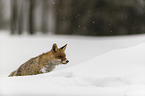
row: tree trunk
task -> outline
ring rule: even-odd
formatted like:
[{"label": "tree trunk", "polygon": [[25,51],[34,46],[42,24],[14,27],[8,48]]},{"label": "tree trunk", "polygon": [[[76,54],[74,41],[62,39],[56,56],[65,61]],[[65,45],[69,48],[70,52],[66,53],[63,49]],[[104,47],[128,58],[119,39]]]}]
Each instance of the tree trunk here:
[{"label": "tree trunk", "polygon": [[16,21],[17,17],[17,0],[11,0],[11,34],[16,34],[16,23],[17,19]]},{"label": "tree trunk", "polygon": [[24,14],[23,5],[24,1],[23,0],[19,0],[19,5],[20,3],[19,8],[19,13],[18,17],[19,15],[18,19],[19,17],[18,22],[18,33],[19,35],[22,34],[23,30],[23,12]]},{"label": "tree trunk", "polygon": [[35,33],[35,29],[33,28],[35,28],[34,23],[34,10],[35,4],[35,0],[29,0],[29,15],[28,19],[29,17],[28,21],[29,19],[28,23],[29,21],[28,28],[29,34],[34,34]]},{"label": "tree trunk", "polygon": [[42,27],[42,31],[45,35],[48,31],[48,0],[42,0],[42,24],[41,29]]}]

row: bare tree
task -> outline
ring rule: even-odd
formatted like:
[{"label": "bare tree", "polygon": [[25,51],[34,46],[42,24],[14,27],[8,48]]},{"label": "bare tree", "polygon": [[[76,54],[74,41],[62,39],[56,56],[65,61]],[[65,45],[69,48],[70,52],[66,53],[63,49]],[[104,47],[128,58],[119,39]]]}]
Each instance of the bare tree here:
[{"label": "bare tree", "polygon": [[23,7],[24,0],[19,0],[19,8],[18,21],[18,33],[19,35],[22,34],[23,30],[23,17],[24,9],[24,5]]},{"label": "bare tree", "polygon": [[35,0],[29,0],[29,11],[28,24],[28,30],[30,34],[34,34],[35,32],[35,26],[34,21],[35,13],[34,15],[35,7]]},{"label": "bare tree", "polygon": [[17,14],[17,0],[11,0],[11,34],[16,34],[16,28]]},{"label": "bare tree", "polygon": [[42,0],[42,21],[41,25],[42,23],[41,29],[42,27],[42,32],[45,33],[49,32],[48,31],[48,6],[49,8],[48,4],[48,0]]}]

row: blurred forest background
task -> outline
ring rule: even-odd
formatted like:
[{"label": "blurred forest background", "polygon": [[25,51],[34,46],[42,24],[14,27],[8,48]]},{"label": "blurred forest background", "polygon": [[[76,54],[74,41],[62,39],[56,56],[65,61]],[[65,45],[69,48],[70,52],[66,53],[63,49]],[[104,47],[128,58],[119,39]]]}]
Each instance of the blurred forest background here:
[{"label": "blurred forest background", "polygon": [[134,34],[145,33],[145,0],[0,0],[0,30],[10,30],[11,35],[12,34],[22,34],[26,32],[30,34],[40,33],[45,34],[51,33],[54,34],[61,34],[88,35],[104,36],[119,35],[123,35]]}]

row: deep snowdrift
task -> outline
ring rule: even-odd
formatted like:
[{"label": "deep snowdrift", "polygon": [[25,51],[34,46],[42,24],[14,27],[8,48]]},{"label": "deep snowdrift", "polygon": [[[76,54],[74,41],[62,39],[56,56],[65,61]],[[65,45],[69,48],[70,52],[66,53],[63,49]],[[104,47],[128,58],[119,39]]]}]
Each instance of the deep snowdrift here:
[{"label": "deep snowdrift", "polygon": [[77,96],[79,95],[90,96],[94,95],[95,96],[99,95],[104,96],[145,96],[145,64],[145,43],[129,48],[120,49],[112,51],[100,56],[98,56],[84,63],[83,63],[63,69],[48,73],[40,75],[33,76],[15,77],[9,78],[7,77],[1,78],[0,83],[0,93],[3,95],[22,95],[20,94],[27,95],[43,95],[50,94],[48,95],[70,96],[74,95]]},{"label": "deep snowdrift", "polygon": [[[145,35],[124,36],[110,37],[92,37],[70,36],[30,36],[26,35],[22,36],[12,36],[8,35],[6,31],[0,31],[0,45],[1,43],[0,50],[0,96],[33,96],[31,95],[38,96],[49,96],[47,95],[54,96],[54,95],[61,96],[120,96],[145,96],[145,74],[144,76],[145,70],[145,59],[144,61],[145,53]],[[66,66],[61,65],[56,68],[52,72],[44,74],[33,76],[15,77],[9,78],[7,77],[11,72],[17,68],[23,63],[34,56],[36,56],[45,52],[49,51],[53,43],[57,43],[59,47],[67,43],[68,43],[67,50],[66,49],[67,58],[71,61]]]}]

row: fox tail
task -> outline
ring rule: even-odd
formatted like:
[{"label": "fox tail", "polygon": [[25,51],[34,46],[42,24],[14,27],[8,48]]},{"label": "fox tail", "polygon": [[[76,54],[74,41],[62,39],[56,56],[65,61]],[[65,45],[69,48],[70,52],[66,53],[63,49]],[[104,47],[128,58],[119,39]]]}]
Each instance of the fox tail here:
[{"label": "fox tail", "polygon": [[16,71],[16,70],[12,72],[8,77],[10,77],[14,76],[14,75]]}]

